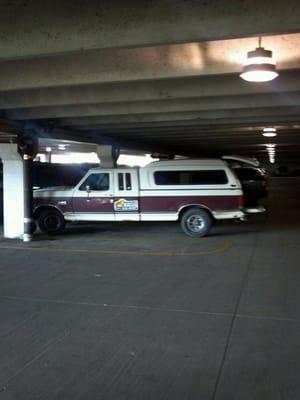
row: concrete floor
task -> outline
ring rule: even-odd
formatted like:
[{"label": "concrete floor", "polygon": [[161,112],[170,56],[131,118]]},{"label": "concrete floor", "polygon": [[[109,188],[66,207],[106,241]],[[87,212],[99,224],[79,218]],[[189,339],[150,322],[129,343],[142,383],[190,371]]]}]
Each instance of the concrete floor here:
[{"label": "concrete floor", "polygon": [[248,223],[221,223],[214,227],[210,236],[202,239],[192,239],[183,235],[178,225],[173,223],[111,224],[72,227],[62,236],[53,240],[40,236],[31,244],[0,239],[0,400],[130,399],[261,400],[295,400],[300,398],[300,290],[299,236],[300,232],[300,180],[296,178],[272,179],[268,215],[255,217]]}]

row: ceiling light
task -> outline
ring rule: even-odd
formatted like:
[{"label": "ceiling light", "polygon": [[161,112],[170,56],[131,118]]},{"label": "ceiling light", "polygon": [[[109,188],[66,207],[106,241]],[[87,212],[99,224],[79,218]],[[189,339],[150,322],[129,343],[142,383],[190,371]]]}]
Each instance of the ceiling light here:
[{"label": "ceiling light", "polygon": [[266,127],[268,128],[264,128],[263,131],[262,135],[266,137],[275,137],[277,135],[276,130],[276,128],[270,127]]},{"label": "ceiling light", "polygon": [[265,127],[267,128],[263,128],[263,132],[276,132],[276,128],[272,127]]},{"label": "ceiling light", "polygon": [[276,146],[276,144],[266,144],[266,147],[269,148],[275,148]]},{"label": "ceiling light", "polygon": [[273,137],[277,136],[277,133],[275,132],[264,132],[262,135],[265,137]]},{"label": "ceiling light", "polygon": [[46,152],[51,152],[52,150],[52,148],[50,147],[46,147]]},{"label": "ceiling light", "polygon": [[261,38],[259,38],[259,46],[254,50],[247,53],[247,59],[244,64],[243,71],[240,75],[241,78],[247,81],[252,82],[263,82],[270,81],[276,78],[279,75],[276,71],[276,64],[272,57],[272,51],[264,49],[261,45]]},{"label": "ceiling light", "polygon": [[66,149],[66,145],[64,144],[59,144],[58,147],[60,150],[65,150]]}]

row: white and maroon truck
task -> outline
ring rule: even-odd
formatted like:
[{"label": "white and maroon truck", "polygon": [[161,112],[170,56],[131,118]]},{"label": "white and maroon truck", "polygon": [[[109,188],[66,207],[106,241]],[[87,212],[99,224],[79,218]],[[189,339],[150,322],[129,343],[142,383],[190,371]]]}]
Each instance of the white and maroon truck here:
[{"label": "white and maroon truck", "polygon": [[265,211],[261,207],[249,209],[245,209],[242,189],[239,181],[226,162],[214,159],[192,160],[176,160],[152,162],[145,167],[137,168],[122,167],[114,168],[100,168],[91,169],[74,188],[60,187],[36,190],[34,194],[34,216],[41,230],[50,234],[58,234],[64,229],[66,222],[73,221],[180,221],[183,231],[190,236],[201,237],[208,233],[214,220],[231,219],[245,220],[247,213],[255,213]]}]

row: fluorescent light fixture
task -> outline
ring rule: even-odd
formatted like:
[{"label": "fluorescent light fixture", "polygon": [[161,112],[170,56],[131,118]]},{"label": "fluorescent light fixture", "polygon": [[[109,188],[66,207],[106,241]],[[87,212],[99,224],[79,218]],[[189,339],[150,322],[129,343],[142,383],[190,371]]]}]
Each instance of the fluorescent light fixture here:
[{"label": "fluorescent light fixture", "polygon": [[55,163],[68,164],[72,164],[77,163],[75,164],[84,163],[92,163],[99,164],[99,159],[96,153],[94,152],[87,153],[83,153],[71,152],[72,153],[67,153],[53,154],[52,157],[52,162]]},{"label": "fluorescent light fixture", "polygon": [[265,127],[267,128],[263,128],[263,132],[276,132],[276,128],[272,127]]},{"label": "fluorescent light fixture", "polygon": [[46,152],[51,152],[52,150],[52,148],[50,147],[46,147]]},{"label": "fluorescent light fixture", "polygon": [[263,131],[262,135],[266,137],[275,137],[277,135],[276,130],[276,128],[270,127],[266,127],[268,128],[264,128]]},{"label": "fluorescent light fixture", "polygon": [[262,135],[265,137],[273,137],[277,136],[277,133],[275,132],[264,132]]},{"label": "fluorescent light fixture", "polygon": [[276,69],[276,64],[272,57],[272,51],[264,49],[261,45],[261,38],[259,38],[259,46],[254,50],[247,53],[247,59],[244,64],[243,71],[240,75],[241,78],[247,81],[252,82],[263,82],[270,81],[274,79],[278,76]]},{"label": "fluorescent light fixture", "polygon": [[157,158],[152,158],[150,154],[141,155],[137,155],[121,154],[118,159],[117,162],[118,165],[122,165],[135,166],[144,166],[150,163],[151,162],[156,161],[159,159]]},{"label": "fluorescent light fixture", "polygon": [[60,150],[65,150],[66,149],[66,145],[64,144],[59,144],[58,147]]}]

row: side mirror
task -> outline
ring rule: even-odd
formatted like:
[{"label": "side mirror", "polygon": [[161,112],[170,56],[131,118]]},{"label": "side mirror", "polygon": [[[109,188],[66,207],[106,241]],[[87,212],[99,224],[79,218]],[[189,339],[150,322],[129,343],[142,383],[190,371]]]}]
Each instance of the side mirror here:
[{"label": "side mirror", "polygon": [[86,185],[85,189],[86,187],[86,192],[89,193],[90,193],[91,190],[89,185]]}]

